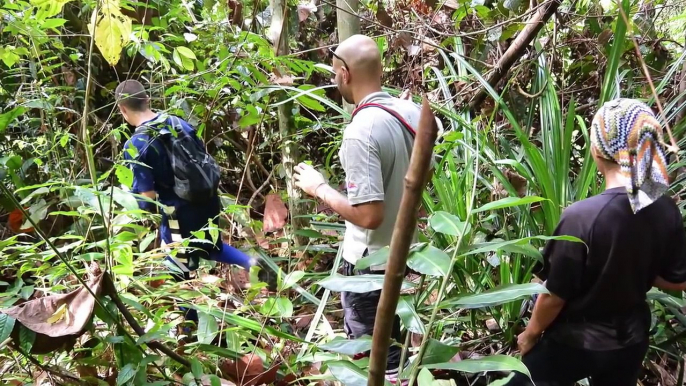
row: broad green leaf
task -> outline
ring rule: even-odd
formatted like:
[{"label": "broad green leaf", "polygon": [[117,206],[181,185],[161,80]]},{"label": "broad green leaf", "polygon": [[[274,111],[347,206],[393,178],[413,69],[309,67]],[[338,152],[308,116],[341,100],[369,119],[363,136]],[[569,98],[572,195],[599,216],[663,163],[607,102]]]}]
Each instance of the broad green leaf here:
[{"label": "broad green leaf", "polygon": [[378,250],[367,256],[362,258],[356,262],[355,266],[355,270],[361,270],[366,269],[373,266],[380,266],[386,264],[388,260],[390,252],[390,248],[387,246]]},{"label": "broad green leaf", "polygon": [[448,271],[451,260],[449,256],[442,250],[429,245],[426,245],[410,252],[408,259],[407,265],[412,269],[420,273],[432,276],[444,276]]},{"label": "broad green leaf", "polygon": [[433,386],[433,381],[434,383],[435,379],[432,373],[428,369],[424,368],[422,368],[418,375],[417,380],[419,386]]},{"label": "broad green leaf", "polygon": [[547,289],[542,284],[536,283],[525,283],[523,284],[508,284],[477,294],[464,296],[456,299],[447,301],[442,304],[443,307],[456,307],[470,309],[495,306],[528,297],[537,294],[548,293]]},{"label": "broad green leaf", "polygon": [[445,234],[455,236],[459,236],[467,232],[470,228],[469,224],[461,221],[458,217],[449,213],[443,211],[439,211],[432,214],[429,219],[429,224],[434,231]]},{"label": "broad green leaf", "polygon": [[139,209],[138,202],[133,194],[129,192],[124,191],[118,187],[114,187],[112,190],[112,197],[115,202],[119,205],[123,207],[127,211],[135,211]]},{"label": "broad green leaf", "polygon": [[452,370],[470,373],[475,373],[495,371],[518,371],[528,376],[531,376],[526,366],[517,358],[505,355],[495,355],[477,359],[469,359],[456,362],[437,364],[431,364],[423,367],[430,369]]},{"label": "broad green leaf", "polygon": [[[317,284],[332,291],[339,292],[348,292],[361,293],[381,290],[383,286],[384,275],[375,275],[369,274],[353,276],[344,276],[337,273],[318,282]],[[402,287],[404,289],[415,288],[414,284],[404,281]]]},{"label": "broad green leaf", "polygon": [[13,122],[17,118],[23,114],[27,109],[24,107],[20,106],[14,108],[6,113],[0,114],[0,134],[4,132],[9,124]]},{"label": "broad green leaf", "polygon": [[51,18],[53,19],[48,19],[43,22],[41,26],[42,29],[54,29],[58,27],[60,27],[65,24],[67,20],[66,19],[56,18]]},{"label": "broad green leaf", "polygon": [[540,251],[536,248],[529,244],[520,245],[516,244],[502,246],[501,250],[508,253],[514,254],[518,253],[527,256],[532,257],[542,262],[542,255]]},{"label": "broad green leaf", "polygon": [[474,213],[482,212],[486,211],[502,209],[516,206],[525,205],[546,200],[545,198],[534,196],[520,198],[518,197],[507,197],[497,201],[491,202],[479,208],[474,210]]},{"label": "broad green leaf", "polygon": [[195,55],[189,48],[182,46],[176,48],[181,56],[191,60],[195,60],[197,59]]},{"label": "broad green leaf", "polygon": [[284,297],[272,297],[267,299],[260,309],[261,313],[267,316],[292,317],[294,309],[292,302],[288,298]]},{"label": "broad green leaf", "polygon": [[116,380],[116,385],[119,386],[127,384],[135,375],[137,370],[132,363],[130,363],[120,370]]},{"label": "broad green leaf", "polygon": [[367,386],[368,380],[367,375],[359,367],[348,361],[335,361],[327,363],[329,370],[334,377],[345,386]]},{"label": "broad green leaf", "polygon": [[36,333],[32,330],[28,328],[21,324],[20,323],[19,338],[19,345],[25,353],[30,353],[32,349],[36,337]]},{"label": "broad green leaf", "polygon": [[190,358],[191,366],[191,372],[196,379],[200,379],[201,378],[203,374],[203,370],[202,365],[198,359],[193,357],[194,358]]},{"label": "broad green leaf", "polygon": [[120,183],[127,187],[128,189],[132,189],[133,179],[133,174],[130,168],[119,164],[114,167],[116,168],[115,172],[116,176]]},{"label": "broad green leaf", "polygon": [[305,271],[293,271],[286,275],[286,276],[283,280],[280,286],[279,291],[283,291],[288,289],[299,282],[305,275]]},{"label": "broad green leaf", "polygon": [[217,376],[213,374],[212,374],[208,376],[208,378],[210,381],[210,386],[222,386],[222,382],[221,379]]},{"label": "broad green leaf", "polygon": [[491,242],[475,244],[468,246],[461,251],[459,255],[464,256],[488,252],[492,252],[514,245],[527,245],[530,241],[535,239],[548,241],[551,240],[555,240],[577,242],[584,242],[581,240],[572,236],[533,236],[519,239],[495,242]]},{"label": "broad green leaf", "polygon": [[427,347],[426,352],[422,360],[422,364],[429,364],[449,362],[460,350],[458,347],[451,346],[444,344],[439,341],[435,339],[430,339],[427,343]]},{"label": "broad green leaf", "polygon": [[216,320],[214,316],[208,314],[203,312],[198,312],[198,317],[199,317],[197,334],[199,343],[204,344],[211,344],[218,332],[218,325]]},{"label": "broad green leaf", "polygon": [[652,300],[658,301],[666,305],[681,308],[686,307],[686,302],[684,299],[680,299],[669,294],[660,291],[660,290],[653,288],[647,294],[647,299]]},{"label": "broad green leaf", "polygon": [[319,349],[351,356],[371,350],[372,342],[372,338],[368,336],[364,336],[358,339],[350,340],[345,338],[337,337],[326,343],[318,345]]},{"label": "broad green leaf", "polygon": [[7,314],[0,313],[0,344],[2,344],[5,340],[9,338],[12,332],[15,325],[15,319]]},{"label": "broad green leaf", "polygon": [[421,335],[425,335],[425,327],[412,302],[413,297],[409,296],[401,296],[398,301],[398,304],[396,309],[396,313],[402,321],[406,329],[410,331]]}]

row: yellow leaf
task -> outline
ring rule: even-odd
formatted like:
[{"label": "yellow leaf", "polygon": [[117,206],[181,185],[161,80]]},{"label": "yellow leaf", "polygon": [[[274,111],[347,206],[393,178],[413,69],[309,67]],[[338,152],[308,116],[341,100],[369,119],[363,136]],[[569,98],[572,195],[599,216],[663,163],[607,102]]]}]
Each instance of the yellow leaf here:
[{"label": "yellow leaf", "polygon": [[67,310],[66,303],[63,303],[55,312],[51,317],[47,319],[47,323],[54,324],[58,322],[63,318],[66,316],[67,318],[67,322],[69,322],[69,320]]},{"label": "yellow leaf", "polygon": [[122,50],[130,40],[130,35],[132,31],[132,20],[120,12],[119,0],[102,0],[99,14],[93,16],[92,20],[95,19],[95,23],[91,22],[88,27],[91,34],[95,38],[95,43],[105,59],[109,64],[114,66],[119,60]]},{"label": "yellow leaf", "polygon": [[40,9],[36,16],[37,18],[41,19],[53,17],[61,12],[64,5],[68,3],[73,0],[30,0],[31,4]]}]

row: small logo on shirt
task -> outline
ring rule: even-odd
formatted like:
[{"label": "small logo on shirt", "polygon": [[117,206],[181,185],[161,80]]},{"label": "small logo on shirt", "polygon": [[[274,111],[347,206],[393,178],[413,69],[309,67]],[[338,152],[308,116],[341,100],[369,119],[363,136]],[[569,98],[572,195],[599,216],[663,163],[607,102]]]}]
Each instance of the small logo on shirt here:
[{"label": "small logo on shirt", "polygon": [[348,182],[347,187],[349,189],[353,189],[357,188],[357,185],[353,182]]}]

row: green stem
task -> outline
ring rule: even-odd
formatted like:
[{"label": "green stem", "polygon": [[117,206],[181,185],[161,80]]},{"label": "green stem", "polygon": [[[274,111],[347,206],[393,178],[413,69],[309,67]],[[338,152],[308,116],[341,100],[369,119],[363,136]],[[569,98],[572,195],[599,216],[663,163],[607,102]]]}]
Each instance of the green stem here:
[{"label": "green stem", "polygon": [[[462,242],[464,238],[466,227],[463,227],[460,233],[452,255],[449,268],[443,276],[440,288],[435,301],[427,328],[426,333],[423,337],[419,352],[412,369],[412,373],[409,384],[410,386],[414,385],[418,375],[422,359],[426,352],[428,346],[427,343],[432,333],[433,328],[439,308],[444,296],[451,274],[454,269]],[[473,171],[474,181],[470,198],[465,222],[469,222],[472,212],[474,204],[474,199],[476,195],[477,175],[479,164],[479,158],[474,156],[474,173]],[[479,149],[477,140],[477,145],[474,151],[478,154]]]}]

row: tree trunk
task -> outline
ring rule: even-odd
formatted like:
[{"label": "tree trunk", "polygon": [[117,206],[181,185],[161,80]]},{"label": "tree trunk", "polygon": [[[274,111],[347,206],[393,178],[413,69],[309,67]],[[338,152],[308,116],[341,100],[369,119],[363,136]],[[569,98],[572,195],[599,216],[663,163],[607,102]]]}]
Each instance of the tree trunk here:
[{"label": "tree trunk", "polygon": [[[309,221],[305,216],[307,212],[307,203],[303,200],[301,191],[294,185],[293,169],[299,160],[299,149],[297,140],[293,137],[297,134],[292,114],[293,101],[278,106],[278,123],[281,140],[282,164],[285,172],[292,230],[294,232],[309,226]],[[269,0],[273,12],[270,35],[274,39],[275,51],[278,56],[289,55],[289,41],[288,28],[289,12],[287,0]],[[295,235],[294,239],[296,247],[307,245],[308,239],[304,237]],[[279,68],[279,72],[284,76],[287,72],[287,68]],[[280,92],[281,101],[287,97],[286,92]]]},{"label": "tree trunk", "polygon": [[[337,27],[339,44],[351,36],[360,33],[360,20],[358,12],[359,8],[359,0],[336,0],[337,12]],[[346,111],[352,112],[354,106],[343,100],[343,106]]]}]

